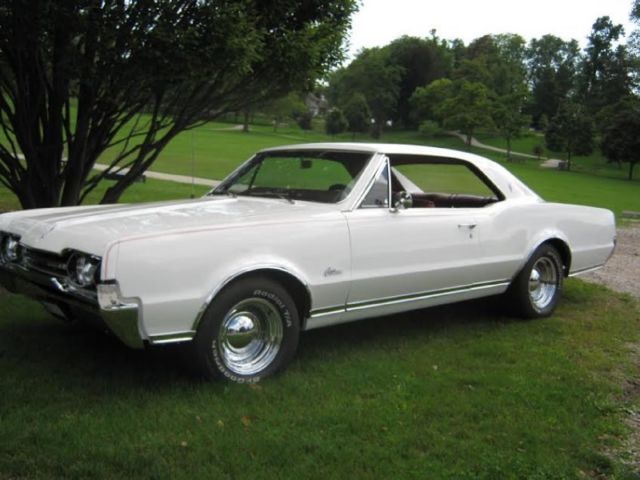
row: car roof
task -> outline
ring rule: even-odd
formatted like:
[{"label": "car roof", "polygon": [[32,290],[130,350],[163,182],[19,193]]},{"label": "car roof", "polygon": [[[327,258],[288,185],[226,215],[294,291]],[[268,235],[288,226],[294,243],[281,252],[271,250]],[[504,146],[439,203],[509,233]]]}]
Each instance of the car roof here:
[{"label": "car roof", "polygon": [[379,153],[389,155],[421,155],[445,158],[457,159],[467,161],[479,167],[485,166],[493,161],[477,155],[452,149],[418,145],[399,144],[377,143],[339,142],[328,142],[326,143],[312,143],[288,145],[264,149],[261,152],[301,150],[328,150],[372,153]]},{"label": "car roof", "polygon": [[268,148],[260,152],[296,151],[307,150],[313,151],[322,150],[328,150],[354,152],[376,153],[388,155],[420,155],[448,159],[462,160],[471,164],[483,172],[509,198],[527,196],[541,198],[500,164],[484,157],[474,154],[451,149],[418,145],[379,143],[333,142],[325,143],[312,143],[288,145]]}]

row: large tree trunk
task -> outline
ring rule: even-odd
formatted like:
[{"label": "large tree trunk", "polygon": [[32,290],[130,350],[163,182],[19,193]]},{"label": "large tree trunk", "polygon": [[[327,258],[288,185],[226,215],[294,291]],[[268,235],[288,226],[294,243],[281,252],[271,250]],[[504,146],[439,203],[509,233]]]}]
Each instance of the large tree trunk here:
[{"label": "large tree trunk", "polygon": [[633,180],[633,171],[637,162],[628,162],[630,163],[629,167],[628,178],[629,180]]}]

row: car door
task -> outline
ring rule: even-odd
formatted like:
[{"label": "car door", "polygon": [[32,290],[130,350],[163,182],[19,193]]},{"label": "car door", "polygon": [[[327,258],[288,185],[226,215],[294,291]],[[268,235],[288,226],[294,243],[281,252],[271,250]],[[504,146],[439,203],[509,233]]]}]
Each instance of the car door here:
[{"label": "car door", "polygon": [[[391,200],[385,199],[390,193],[389,179],[391,174],[387,160],[368,194],[358,208],[345,213],[350,230],[352,262],[352,281],[348,297],[348,305],[374,302],[384,299],[392,301],[396,298],[439,292],[444,293],[466,287],[482,281],[480,244],[475,232],[477,224],[475,208],[412,208],[395,210],[388,207]],[[383,197],[384,187],[388,192]]]}]

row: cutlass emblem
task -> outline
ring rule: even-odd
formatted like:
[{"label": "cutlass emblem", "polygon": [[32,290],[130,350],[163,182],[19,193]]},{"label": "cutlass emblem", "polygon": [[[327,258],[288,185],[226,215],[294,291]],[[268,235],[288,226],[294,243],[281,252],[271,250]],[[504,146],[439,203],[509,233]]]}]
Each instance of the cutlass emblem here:
[{"label": "cutlass emblem", "polygon": [[334,268],[333,267],[329,267],[323,272],[323,276],[326,277],[338,275],[342,274],[342,271]]}]

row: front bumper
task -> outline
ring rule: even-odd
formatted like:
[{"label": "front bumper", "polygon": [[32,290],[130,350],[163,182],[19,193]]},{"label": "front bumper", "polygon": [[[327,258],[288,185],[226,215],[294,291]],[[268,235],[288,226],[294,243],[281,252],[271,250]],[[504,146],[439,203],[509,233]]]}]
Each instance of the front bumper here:
[{"label": "front bumper", "polygon": [[55,305],[63,311],[70,309],[78,310],[94,316],[98,316],[110,331],[127,346],[139,349],[144,347],[144,341],[140,326],[140,304],[134,300],[122,298],[117,282],[113,281],[98,284],[96,292],[89,292],[75,288],[63,279],[28,270],[18,265],[0,265],[0,284],[13,293],[22,294],[42,302]]}]

